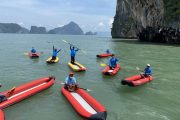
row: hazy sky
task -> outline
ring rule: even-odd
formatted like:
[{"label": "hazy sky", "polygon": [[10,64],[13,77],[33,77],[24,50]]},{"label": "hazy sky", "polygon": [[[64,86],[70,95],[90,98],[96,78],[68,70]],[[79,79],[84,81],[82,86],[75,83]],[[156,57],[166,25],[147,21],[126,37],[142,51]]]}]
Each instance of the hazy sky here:
[{"label": "hazy sky", "polygon": [[49,29],[67,24],[71,21],[78,23],[83,30],[85,32],[90,30],[95,31],[110,31],[112,21],[115,14],[116,2],[116,0],[0,0],[0,22],[5,23],[17,23],[29,29],[31,25],[44,26],[48,28],[46,29]]}]

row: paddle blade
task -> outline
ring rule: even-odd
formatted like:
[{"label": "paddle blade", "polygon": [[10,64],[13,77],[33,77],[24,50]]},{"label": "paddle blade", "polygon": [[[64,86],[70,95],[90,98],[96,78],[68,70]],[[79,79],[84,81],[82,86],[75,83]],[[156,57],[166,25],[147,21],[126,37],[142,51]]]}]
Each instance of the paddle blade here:
[{"label": "paddle blade", "polygon": [[139,71],[141,69],[139,67],[135,67],[137,68],[135,69]]},{"label": "paddle blade", "polygon": [[28,55],[27,51],[25,54],[24,52],[24,55]]},{"label": "paddle blade", "polygon": [[63,39],[62,41],[69,44],[66,40]]},{"label": "paddle blade", "polygon": [[89,92],[93,90],[91,90],[86,88],[79,88],[85,90]]},{"label": "paddle blade", "polygon": [[104,67],[108,65],[104,63],[102,63],[101,62],[100,66]]}]

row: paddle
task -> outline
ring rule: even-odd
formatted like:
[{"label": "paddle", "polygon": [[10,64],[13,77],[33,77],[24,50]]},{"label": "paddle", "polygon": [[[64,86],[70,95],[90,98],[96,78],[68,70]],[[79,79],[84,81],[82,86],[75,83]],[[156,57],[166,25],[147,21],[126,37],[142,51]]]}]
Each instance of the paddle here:
[{"label": "paddle", "polygon": [[62,41],[66,43],[75,47],[82,51],[85,55],[86,53],[87,52],[83,50],[70,43],[63,39]]},{"label": "paddle", "polygon": [[140,73],[141,77],[145,78],[144,73],[139,67],[136,67],[136,71],[137,69]]},{"label": "paddle", "polygon": [[[88,92],[92,91],[92,90],[86,88],[82,88],[82,87],[77,87],[81,89],[88,91]],[[60,81],[58,82],[58,81],[56,83],[58,84],[64,85],[65,83],[64,82],[60,82]],[[59,82],[60,82],[60,83]]]},{"label": "paddle", "polygon": [[[25,52],[24,55],[29,55],[29,53],[27,52]],[[40,54],[43,54],[45,52],[40,52]]]},{"label": "paddle", "polygon": [[136,67],[136,70],[140,71],[143,75],[143,71],[138,67]]},{"label": "paddle", "polygon": [[104,63],[100,63],[100,66],[104,67],[108,65]]}]

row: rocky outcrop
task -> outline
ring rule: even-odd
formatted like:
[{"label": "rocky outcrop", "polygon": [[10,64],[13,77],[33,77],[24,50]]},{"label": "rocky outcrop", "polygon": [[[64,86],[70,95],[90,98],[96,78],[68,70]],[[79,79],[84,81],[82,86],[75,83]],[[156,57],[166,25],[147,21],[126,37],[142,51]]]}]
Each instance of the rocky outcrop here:
[{"label": "rocky outcrop", "polygon": [[29,30],[25,28],[24,28],[19,25],[15,23],[0,23],[0,33],[29,33]]},{"label": "rocky outcrop", "polygon": [[74,22],[70,22],[70,23],[61,27],[56,28],[49,31],[48,33],[53,34],[57,34],[72,35],[83,35],[84,34],[82,30],[79,26],[79,25]]},{"label": "rocky outcrop", "polygon": [[96,32],[88,31],[90,32],[86,32],[85,35],[97,35],[97,32]]},{"label": "rocky outcrop", "polygon": [[46,33],[46,28],[44,27],[31,26],[30,33],[33,34],[46,34],[47,32]]},{"label": "rocky outcrop", "polygon": [[139,33],[142,29],[148,27],[146,26],[151,26],[153,27],[158,26],[163,24],[164,12],[164,4],[163,0],[117,0],[117,3],[116,14],[114,18],[113,26],[112,31],[111,33],[113,38],[122,37],[132,38],[133,37],[137,37],[138,31]]}]

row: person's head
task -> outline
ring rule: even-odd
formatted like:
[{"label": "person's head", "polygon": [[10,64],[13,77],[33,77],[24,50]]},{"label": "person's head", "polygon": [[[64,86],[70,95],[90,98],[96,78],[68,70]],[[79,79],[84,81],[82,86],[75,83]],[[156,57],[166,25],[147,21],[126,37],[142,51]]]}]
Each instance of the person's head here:
[{"label": "person's head", "polygon": [[110,56],[113,58],[116,56],[113,54]]},{"label": "person's head", "polygon": [[73,45],[72,49],[74,50],[75,48]]},{"label": "person's head", "polygon": [[147,64],[147,67],[150,67],[150,64]]},{"label": "person's head", "polygon": [[57,49],[53,49],[56,51],[57,51]]},{"label": "person's head", "polygon": [[74,75],[73,71],[72,73],[71,71],[69,74],[69,77],[73,77]]}]

